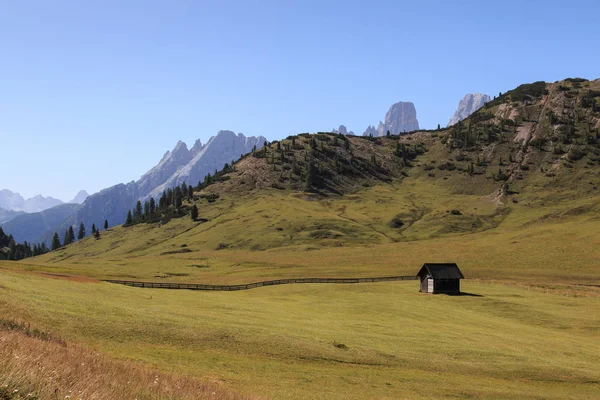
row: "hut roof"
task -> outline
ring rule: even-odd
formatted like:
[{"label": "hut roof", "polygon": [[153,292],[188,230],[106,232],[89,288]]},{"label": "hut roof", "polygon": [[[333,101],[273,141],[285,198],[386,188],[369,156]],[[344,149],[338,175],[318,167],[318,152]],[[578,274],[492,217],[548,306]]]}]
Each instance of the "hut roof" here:
[{"label": "hut roof", "polygon": [[420,270],[417,275],[420,277],[429,273],[434,279],[464,279],[463,275],[456,263],[425,263]]}]

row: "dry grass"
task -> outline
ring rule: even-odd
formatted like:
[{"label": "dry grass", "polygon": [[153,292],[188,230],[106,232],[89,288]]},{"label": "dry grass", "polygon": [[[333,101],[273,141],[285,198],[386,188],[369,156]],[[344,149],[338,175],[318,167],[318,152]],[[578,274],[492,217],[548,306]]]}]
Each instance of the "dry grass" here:
[{"label": "dry grass", "polygon": [[118,361],[76,345],[69,344],[48,334],[33,330],[24,325],[7,320],[0,320],[0,363],[0,399],[94,399],[98,400],[129,399],[192,399],[235,400],[248,398],[223,389],[214,384],[204,383],[163,373],[125,361]]}]

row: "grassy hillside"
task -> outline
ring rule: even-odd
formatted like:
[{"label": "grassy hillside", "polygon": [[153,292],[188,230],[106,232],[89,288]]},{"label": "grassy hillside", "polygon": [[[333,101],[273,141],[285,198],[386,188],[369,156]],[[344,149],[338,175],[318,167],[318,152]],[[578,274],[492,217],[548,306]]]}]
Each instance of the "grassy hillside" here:
[{"label": "grassy hillside", "polygon": [[[524,85],[494,100],[465,121],[444,130],[381,138],[343,137],[329,134],[301,135],[276,142],[243,158],[226,174],[194,196],[203,222],[193,222],[187,217],[159,223],[114,228],[102,234],[101,240],[89,239],[29,262],[28,268],[96,277],[214,283],[235,282],[293,276],[365,276],[414,273],[423,262],[457,260],[470,277],[562,283],[598,282],[600,272],[593,261],[598,257],[600,163],[600,110],[597,105],[600,83],[573,80],[550,84]],[[310,167],[315,175],[307,188]],[[569,252],[580,254],[575,264]]]},{"label": "grassy hillside", "polygon": [[[600,286],[600,196],[600,81],[571,80],[523,85],[497,98],[463,122],[443,130],[416,132],[399,137],[367,138],[321,134],[290,137],[244,157],[229,170],[207,180],[183,209],[198,205],[200,219],[156,217],[152,223],[116,227],[46,255],[16,263],[0,263],[0,313],[10,319],[30,322],[62,338],[136,365],[152,366],[182,379],[197,379],[245,394],[277,399],[389,398],[594,399],[600,378],[597,372]],[[462,285],[468,296],[422,296],[415,281],[352,285],[290,285],[230,293],[174,291],[129,288],[96,281],[96,277],[167,282],[240,283],[290,277],[347,277],[415,274],[424,262],[456,261],[468,279]]]}]

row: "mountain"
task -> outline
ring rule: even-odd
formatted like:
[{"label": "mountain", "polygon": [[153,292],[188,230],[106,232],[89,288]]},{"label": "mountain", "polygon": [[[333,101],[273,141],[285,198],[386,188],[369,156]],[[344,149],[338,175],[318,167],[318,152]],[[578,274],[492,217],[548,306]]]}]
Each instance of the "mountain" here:
[{"label": "mountain", "polygon": [[[31,243],[35,243],[45,241],[47,237],[52,235],[58,226],[79,207],[77,204],[62,204],[40,212],[20,215],[14,218],[3,225],[3,230],[8,234],[12,234],[17,242],[21,243],[25,241]],[[59,232],[62,241],[63,230]]]},{"label": "mountain", "polygon": [[0,190],[0,208],[3,208],[7,210],[20,211],[31,213],[42,211],[54,207],[63,203],[62,201],[51,197],[45,197],[40,194],[28,199],[24,199],[19,193],[15,193],[6,189]]},{"label": "mountain", "polygon": [[[184,142],[179,141],[172,151],[167,151],[157,165],[144,174],[138,181],[114,185],[90,196],[82,190],[74,200],[87,196],[81,204],[70,204],[75,207],[61,208],[59,213],[53,211],[51,219],[44,213],[34,213],[28,218],[17,220],[24,226],[7,225],[4,230],[9,233],[18,232],[18,241],[34,242],[43,240],[49,243],[52,235],[55,231],[61,233],[71,225],[77,225],[83,222],[89,231],[92,223],[101,228],[106,218],[111,226],[123,224],[129,209],[133,208],[138,200],[145,200],[151,196],[158,198],[164,190],[184,182],[196,184],[207,174],[222,168],[225,163],[230,163],[255,148],[260,148],[266,140],[263,136],[249,137],[229,131],[219,131],[217,135],[212,137],[205,145],[198,139],[190,150]],[[3,191],[9,204],[21,204],[20,196],[8,191]],[[61,220],[55,219],[56,214],[62,216]]]},{"label": "mountain", "polygon": [[482,107],[488,102],[491,101],[491,96],[484,94],[467,94],[459,103],[458,108],[450,120],[447,126],[451,126],[462,120],[463,120]]},{"label": "mountain", "polygon": [[20,215],[25,214],[25,212],[21,211],[16,211],[8,210],[1,208],[0,209],[0,225],[5,223]]},{"label": "mountain", "polygon": [[149,193],[155,188],[163,184],[181,168],[187,165],[193,158],[203,147],[199,141],[200,145],[193,146],[194,152],[188,150],[187,145],[179,140],[175,147],[172,151],[167,151],[158,164],[147,172],[137,181],[137,186],[139,191],[143,196]]},{"label": "mountain", "polygon": [[261,136],[257,137],[247,137],[240,133],[236,135],[233,131],[222,130],[215,136],[211,137],[205,145],[199,146],[195,145],[193,149],[196,149],[196,155],[193,150],[186,155],[183,146],[177,145],[181,148],[178,154],[183,162],[189,156],[193,157],[184,166],[182,162],[173,163],[172,165],[177,164],[178,168],[162,183],[157,185],[149,192],[141,192],[141,196],[145,198],[159,198],[163,191],[176,185],[180,185],[184,182],[195,185],[200,181],[208,174],[212,174],[216,170],[221,170],[226,163],[229,163],[252,151],[254,147],[260,148],[267,139]]},{"label": "mountain", "polygon": [[345,135],[355,135],[353,131],[348,131],[345,125],[340,125],[338,129],[333,129],[331,132],[333,133]]},{"label": "mountain", "polygon": [[[289,137],[245,157],[196,194],[196,204],[204,222],[193,221],[187,216],[165,224],[142,224],[130,227],[118,227],[105,235],[102,244],[92,240],[63,252],[43,256],[43,260],[58,261],[63,257],[103,265],[107,257],[140,266],[153,256],[165,256],[165,265],[188,268],[191,259],[209,254],[226,254],[224,260],[234,255],[229,250],[244,250],[245,258],[258,259],[261,250],[267,250],[264,260],[269,266],[276,251],[288,252],[286,262],[294,266],[311,253],[361,256],[365,251],[361,246],[402,246],[407,253],[445,258],[448,251],[471,262],[474,268],[482,262],[474,253],[490,261],[502,256],[505,265],[516,263],[515,272],[507,273],[503,267],[494,272],[494,276],[522,278],[522,270],[532,267],[521,260],[525,253],[547,260],[547,254],[569,260],[563,246],[543,246],[550,241],[557,243],[567,240],[568,234],[557,240],[565,229],[581,233],[582,247],[595,248],[590,232],[598,232],[600,201],[600,82],[572,79],[554,83],[538,82],[522,85],[489,102],[460,123],[444,129],[372,138],[319,133]],[[470,254],[460,256],[464,242],[472,243],[484,237]],[[167,257],[184,245],[189,257]],[[433,238],[440,241],[425,243],[416,254],[411,247]],[[571,279],[574,271],[568,270],[562,276]],[[448,247],[435,247],[449,238]],[[596,258],[591,257],[587,265],[596,266]],[[376,250],[366,252],[373,258]],[[349,256],[342,263],[353,262]]]},{"label": "mountain", "polygon": [[399,102],[392,105],[387,112],[385,118],[385,122],[380,121],[375,133],[375,129],[372,125],[368,127],[363,134],[363,136],[385,136],[388,131],[393,135],[401,134],[406,132],[410,132],[419,130],[419,126],[416,114],[416,110],[414,104],[411,102]]},{"label": "mountain", "polygon": [[85,190],[80,190],[75,197],[70,201],[67,203],[77,204],[81,204],[86,200],[89,195]]}]

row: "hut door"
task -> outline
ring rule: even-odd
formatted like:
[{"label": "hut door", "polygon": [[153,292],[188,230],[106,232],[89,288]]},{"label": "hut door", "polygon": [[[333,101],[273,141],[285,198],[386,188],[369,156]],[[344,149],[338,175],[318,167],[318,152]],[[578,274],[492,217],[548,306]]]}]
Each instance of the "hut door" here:
[{"label": "hut door", "polygon": [[430,293],[434,293],[434,280],[430,278],[426,281],[428,281],[428,288],[427,292]]}]

